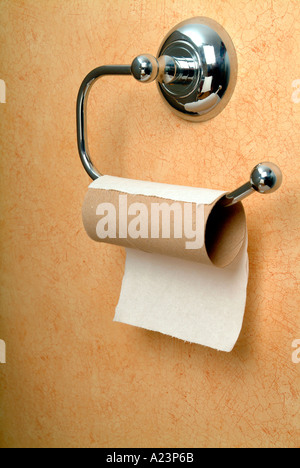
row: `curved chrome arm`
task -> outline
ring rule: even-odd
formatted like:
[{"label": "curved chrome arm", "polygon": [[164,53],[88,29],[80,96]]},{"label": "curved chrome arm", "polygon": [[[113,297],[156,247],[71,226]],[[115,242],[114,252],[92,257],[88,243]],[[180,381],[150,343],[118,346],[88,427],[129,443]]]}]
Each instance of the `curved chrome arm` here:
[{"label": "curved chrome arm", "polygon": [[[183,68],[173,63],[169,57],[160,57],[159,61],[153,57],[148,55],[144,55],[136,58],[131,65],[115,65],[101,66],[91,71],[83,81],[79,90],[77,101],[76,115],[77,121],[77,139],[78,149],[81,161],[88,175],[94,180],[102,176],[94,166],[89,155],[87,133],[87,104],[88,96],[92,86],[101,76],[110,75],[133,75],[138,81],[145,82],[150,82],[156,79],[161,82],[165,83],[169,83],[171,78],[174,79],[178,73],[182,73]],[[242,200],[255,191],[262,193],[271,193],[278,189],[282,182],[282,173],[278,166],[272,163],[266,162],[257,165],[253,170],[250,177],[250,181],[245,184],[241,187],[223,197],[222,202],[223,206],[230,206]],[[182,80],[181,76],[178,80]]]},{"label": "curved chrome arm", "polygon": [[89,155],[87,133],[87,102],[89,93],[93,84],[101,77],[107,75],[131,75],[131,65],[110,65],[108,66],[100,66],[89,73],[83,81],[79,90],[77,100],[76,114],[77,124],[77,141],[80,158],[85,169],[89,176],[94,180],[100,177],[101,175],[94,166]]}]

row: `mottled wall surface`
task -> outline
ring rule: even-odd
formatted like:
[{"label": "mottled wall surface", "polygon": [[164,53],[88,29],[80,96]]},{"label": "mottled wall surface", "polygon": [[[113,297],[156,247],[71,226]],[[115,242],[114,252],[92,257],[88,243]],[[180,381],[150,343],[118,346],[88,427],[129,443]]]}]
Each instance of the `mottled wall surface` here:
[{"label": "mottled wall surface", "polygon": [[[0,364],[0,443],[2,447],[136,447],[296,447],[299,443],[299,364],[292,357],[294,340],[300,339],[298,287],[299,273],[299,208],[300,94],[300,6],[299,0],[155,0],[69,0],[0,0],[0,78],[6,84],[6,102],[0,102],[1,186],[1,292],[0,337],[6,344],[6,364]],[[237,87],[230,103],[217,118],[202,124],[186,122],[172,115],[162,101],[154,85],[141,85],[129,77],[105,78],[96,84],[90,97],[89,112],[90,149],[96,164],[103,173],[160,182],[231,190],[244,182],[253,166],[262,160],[272,160],[282,168],[284,180],[281,190],[270,196],[253,196],[245,202],[249,231],[250,278],[244,326],[236,348],[230,355],[111,321],[120,292],[125,256],[124,248],[93,243],[84,232],[81,220],[81,205],[90,180],[83,170],[77,153],[75,129],[75,101],[80,82],[93,67],[103,64],[130,63],[133,57],[144,51],[155,54],[164,35],[177,23],[192,16],[208,16],[220,22],[230,34],[237,49],[239,68]]]}]

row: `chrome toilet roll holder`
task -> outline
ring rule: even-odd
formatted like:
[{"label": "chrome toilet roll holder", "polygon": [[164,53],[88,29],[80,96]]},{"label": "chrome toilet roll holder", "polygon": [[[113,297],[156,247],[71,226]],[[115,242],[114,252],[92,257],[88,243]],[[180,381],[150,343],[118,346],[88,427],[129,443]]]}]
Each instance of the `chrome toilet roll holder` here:
[{"label": "chrome toilet roll holder", "polygon": [[[93,180],[102,176],[94,166],[89,155],[87,135],[87,104],[88,96],[93,84],[101,77],[111,75],[131,75],[138,81],[142,83],[150,83],[156,81],[159,92],[167,105],[176,115],[186,120],[197,122],[206,121],[218,115],[228,103],[233,93],[237,78],[237,58],[234,46],[230,37],[223,27],[213,20],[205,17],[198,17],[181,22],[170,31],[164,39],[158,50],[157,58],[149,54],[144,54],[135,58],[131,65],[108,65],[98,67],[90,72],[84,79],[78,92],[76,113],[77,123],[77,139],[78,149],[81,161],[86,171]],[[249,182],[223,197],[222,202],[226,207],[232,205],[242,200],[255,191],[262,193],[271,193],[278,189],[282,182],[282,175],[280,169],[274,163],[259,163],[252,171]]]}]

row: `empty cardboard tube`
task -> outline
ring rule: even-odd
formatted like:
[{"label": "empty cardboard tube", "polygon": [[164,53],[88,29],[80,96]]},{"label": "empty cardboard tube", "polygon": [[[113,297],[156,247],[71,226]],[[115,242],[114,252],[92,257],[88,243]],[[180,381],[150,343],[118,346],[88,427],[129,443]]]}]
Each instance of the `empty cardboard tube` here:
[{"label": "empty cardboard tube", "polygon": [[[89,237],[95,241],[108,243],[141,250],[145,252],[161,254],[212,265],[222,268],[230,264],[237,256],[243,245],[246,235],[246,220],[244,210],[241,203],[228,207],[224,207],[219,202],[224,193],[217,191],[210,191],[210,199],[215,198],[213,202],[207,203],[207,196],[203,197],[203,203],[198,195],[195,202],[187,201],[180,194],[181,187],[169,186],[178,188],[178,199],[172,194],[172,199],[138,193],[129,193],[122,188],[118,190],[118,178],[104,176],[91,184],[84,201],[82,213],[84,226]],[[115,223],[113,234],[105,238],[99,238],[99,223],[108,227],[109,222]],[[164,232],[161,206],[167,214],[165,220],[170,223]],[[190,214],[189,233],[187,233],[184,225],[186,213]],[[114,179],[108,186],[100,187],[103,178]],[[138,228],[133,238],[129,228],[133,224]],[[113,217],[108,218],[108,210],[112,206]],[[133,181],[142,190],[142,181]],[[152,194],[157,187],[165,184],[153,184]],[[142,222],[144,227],[143,231],[140,229]],[[157,215],[154,222],[153,212]],[[205,189],[199,189],[205,194]],[[126,214],[126,222],[123,221]]]}]

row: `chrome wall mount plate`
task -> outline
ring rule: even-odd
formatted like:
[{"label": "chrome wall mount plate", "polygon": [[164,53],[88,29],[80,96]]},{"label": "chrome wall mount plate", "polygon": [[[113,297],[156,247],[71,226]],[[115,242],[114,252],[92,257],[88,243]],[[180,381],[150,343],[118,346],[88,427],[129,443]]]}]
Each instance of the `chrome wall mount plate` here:
[{"label": "chrome wall mount plate", "polygon": [[231,98],[236,84],[238,65],[236,52],[231,38],[222,26],[212,19],[204,17],[197,17],[182,22],[175,26],[164,39],[158,51],[158,59],[163,56],[173,57],[182,70],[178,79],[170,83],[162,82],[157,83],[158,88],[167,105],[179,116],[187,120],[196,121],[206,121],[218,115],[225,107]]}]

